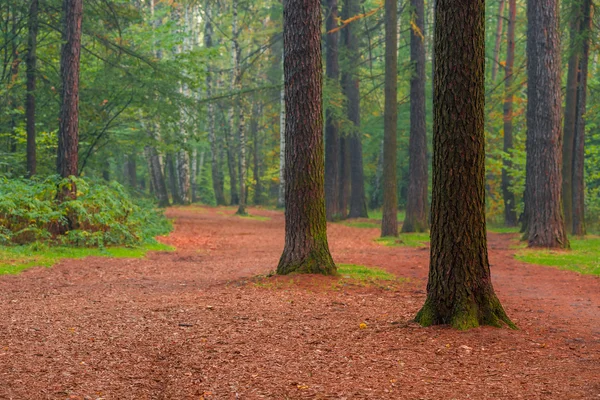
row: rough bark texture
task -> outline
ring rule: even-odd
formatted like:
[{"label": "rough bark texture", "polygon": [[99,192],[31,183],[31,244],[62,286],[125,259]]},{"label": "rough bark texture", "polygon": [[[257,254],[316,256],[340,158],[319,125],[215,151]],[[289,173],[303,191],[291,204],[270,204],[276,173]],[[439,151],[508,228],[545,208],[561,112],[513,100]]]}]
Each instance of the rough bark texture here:
[{"label": "rough bark texture", "polygon": [[385,0],[385,93],[384,126],[383,161],[383,182],[382,230],[381,237],[392,236],[398,236],[398,228],[397,209],[398,205],[396,172],[397,164],[397,71],[398,53],[397,28],[397,0]]},{"label": "rough bark texture", "polygon": [[485,198],[484,71],[485,15],[484,0],[437,0],[435,31],[435,48],[436,60],[434,80],[434,139],[432,215],[430,268],[426,303],[416,317],[416,321],[425,326],[437,324],[449,324],[458,329],[467,329],[481,325],[501,326],[502,322],[514,326],[507,317],[492,287],[487,249],[485,213]]},{"label": "rough bark texture", "polygon": [[[78,175],[78,148],[79,134],[78,130],[79,116],[79,83],[81,36],[83,7],[82,0],[64,0],[63,5],[64,18],[63,45],[61,59],[61,76],[62,80],[60,117],[59,122],[57,168],[58,174],[65,178]],[[68,196],[75,198],[77,193],[74,183],[58,196]]]},{"label": "rough bark texture", "polygon": [[527,222],[525,236],[530,247],[568,248],[569,244],[566,234],[561,204],[562,182],[561,172],[562,150],[561,113],[562,109],[561,94],[561,73],[560,42],[558,16],[559,9],[557,0],[530,0],[527,7],[528,25],[527,45],[528,65],[528,73],[527,140],[526,145],[527,157],[525,198]]},{"label": "rough bark texture", "polygon": [[579,61],[579,85],[577,91],[576,120],[574,134],[572,183],[573,181],[572,200],[572,209],[573,213],[572,224],[572,234],[581,236],[586,234],[585,221],[585,188],[584,175],[585,143],[585,118],[587,98],[587,88],[589,64],[590,45],[592,28],[591,11],[592,13],[592,0],[583,0],[581,5],[582,9],[582,17],[580,33],[580,37],[582,41],[582,52]]},{"label": "rough bark texture", "polygon": [[[339,154],[340,150],[339,133],[339,125],[335,118],[334,113],[329,106],[326,110],[325,145],[325,189],[326,211],[327,220],[332,221],[339,218]],[[333,86],[339,82],[339,56],[338,52],[339,32],[335,32],[326,34],[326,69],[327,77]],[[326,31],[329,32],[338,26],[338,9],[337,0],[328,0],[326,11]]]},{"label": "rough bark texture", "polygon": [[515,48],[516,0],[508,0],[509,4],[508,33],[507,31],[507,55],[505,69],[505,88],[504,111],[504,140],[503,149],[505,156],[503,160],[502,181],[502,186],[504,206],[504,215],[505,225],[512,227],[517,225],[517,216],[515,208],[515,198],[514,194],[510,189],[513,181],[508,171],[512,168],[511,153],[513,146],[513,105],[514,91],[513,84],[514,80],[513,75]]},{"label": "rough bark texture", "polygon": [[410,128],[409,151],[409,183],[407,197],[406,217],[402,227],[402,232],[424,232],[428,230],[428,174],[426,120],[425,85],[426,76],[425,72],[424,17],[424,0],[411,0],[411,4],[414,10],[414,25],[411,31],[411,61],[416,71],[411,78],[410,101]]},{"label": "rough bark texture", "polygon": [[286,0],[284,4],[284,62],[286,119],[285,134],[286,138],[285,171],[286,192],[285,231],[285,247],[277,269],[277,274],[308,273],[336,274],[336,269],[328,248],[324,192],[324,155],[322,101],[322,64],[320,39],[321,29],[320,0]]},{"label": "rough bark texture", "polygon": [[581,53],[580,39],[579,38],[581,23],[581,4],[577,1],[573,1],[571,12],[570,31],[570,55],[568,65],[565,106],[564,115],[564,123],[562,155],[562,199],[564,219],[567,230],[571,230],[573,226],[573,205],[572,201],[573,197],[573,159],[577,103],[579,79],[579,61]]},{"label": "rough bark texture", "polygon": [[29,12],[28,33],[28,46],[26,60],[27,90],[26,99],[26,108],[25,112],[26,118],[27,146],[27,176],[30,177],[36,174],[37,163],[36,154],[36,129],[35,125],[36,117],[36,85],[37,63],[37,38],[39,25],[38,18],[38,4],[39,0],[31,0]]},{"label": "rough bark texture", "polygon": [[[347,25],[343,32],[343,40],[347,57],[345,70],[342,75],[342,85],[347,98],[347,112],[348,118],[353,124],[347,138],[350,154],[350,169],[351,181],[349,218],[368,218],[364,178],[362,143],[360,129],[360,100],[358,68],[360,57],[357,33],[356,35],[357,23]],[[360,14],[360,5],[358,0],[345,0],[344,5],[343,18],[347,19]]]},{"label": "rough bark texture", "polygon": [[492,66],[492,82],[495,82],[497,74],[499,67],[499,57],[502,40],[503,26],[504,18],[505,0],[499,0],[499,9],[497,17],[496,35]]}]

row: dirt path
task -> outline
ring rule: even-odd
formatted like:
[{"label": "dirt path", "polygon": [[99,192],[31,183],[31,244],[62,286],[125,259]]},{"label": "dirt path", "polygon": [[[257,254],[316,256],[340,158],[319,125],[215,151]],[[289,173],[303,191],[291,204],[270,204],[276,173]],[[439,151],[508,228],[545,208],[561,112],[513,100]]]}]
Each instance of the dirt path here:
[{"label": "dirt path", "polygon": [[[144,259],[109,260],[98,258],[65,261],[51,269],[35,268],[17,276],[0,276],[0,399],[432,399],[600,399],[600,279],[514,261],[508,235],[490,235],[492,270],[495,288],[510,316],[522,329],[518,331],[488,328],[459,332],[441,327],[423,329],[409,322],[424,301],[428,255],[427,249],[385,248],[373,242],[379,231],[335,225],[329,227],[331,249],[337,262],[381,267],[411,280],[393,290],[353,287],[332,290],[333,278],[277,278],[260,285],[242,279],[274,270],[283,246],[283,220],[282,213],[251,209],[252,214],[271,218],[263,221],[233,217],[230,209],[195,209],[171,209],[168,214],[176,219],[176,231],[163,241],[178,246],[176,253],[155,253]],[[358,329],[362,321],[368,323],[368,329]]]}]

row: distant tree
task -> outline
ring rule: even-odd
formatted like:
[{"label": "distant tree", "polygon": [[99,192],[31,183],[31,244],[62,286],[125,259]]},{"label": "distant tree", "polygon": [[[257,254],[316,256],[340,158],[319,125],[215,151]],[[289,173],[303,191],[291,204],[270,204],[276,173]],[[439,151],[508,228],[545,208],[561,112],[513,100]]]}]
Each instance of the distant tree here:
[{"label": "distant tree", "polygon": [[28,40],[28,46],[26,58],[27,89],[26,100],[26,108],[25,112],[26,116],[27,146],[27,176],[31,177],[36,174],[37,170],[36,145],[36,129],[35,125],[36,121],[36,96],[37,62],[37,39],[39,26],[38,13],[39,0],[31,0],[29,9]]},{"label": "distant tree", "polygon": [[467,329],[481,325],[499,326],[503,323],[514,326],[505,313],[492,287],[487,249],[485,210],[485,145],[484,122],[485,0],[437,0],[435,29],[434,124],[433,184],[430,269],[426,303],[414,319],[422,325],[449,324],[458,329]]},{"label": "distant tree", "polygon": [[561,176],[562,146],[561,118],[562,114],[561,89],[561,67],[559,25],[558,17],[559,9],[558,0],[529,0],[527,9],[528,23],[527,46],[528,65],[527,106],[527,134],[526,149],[527,155],[525,199],[526,222],[525,233],[529,247],[568,248],[569,243],[566,233],[561,204],[562,182]]},{"label": "distant tree", "polygon": [[425,83],[426,75],[425,71],[424,20],[424,0],[411,0],[411,4],[414,10],[414,24],[411,30],[411,61],[415,69],[414,73],[411,78],[410,101],[410,129],[409,152],[409,183],[407,197],[406,217],[402,227],[402,232],[424,232],[428,230],[427,210],[428,206],[428,173],[427,150],[425,95]]},{"label": "distant tree", "polygon": [[503,25],[505,17],[504,16],[504,12],[506,0],[499,0],[499,8],[497,17],[496,32],[495,44],[492,63],[492,82],[496,81],[497,74],[500,64],[499,59],[500,49],[502,41]]},{"label": "distant tree", "polygon": [[504,133],[503,148],[504,154],[502,176],[502,186],[504,206],[504,215],[505,225],[512,227],[517,225],[517,218],[516,211],[515,196],[511,188],[512,184],[512,180],[509,172],[512,167],[511,152],[513,149],[513,127],[514,89],[513,84],[514,80],[513,73],[515,53],[515,35],[516,13],[516,0],[508,0],[509,4],[508,33],[507,31],[507,55],[505,67],[505,88],[504,111]]},{"label": "distant tree", "polygon": [[285,205],[285,246],[277,270],[277,274],[288,274],[292,272],[334,274],[336,269],[328,247],[324,192],[324,157],[322,99],[321,15],[320,0],[286,0],[284,4],[284,58],[286,121],[285,132],[286,145],[285,158]]},{"label": "distant tree", "polygon": [[[340,152],[339,125],[335,118],[334,112],[331,107],[327,107],[326,112],[325,143],[325,190],[326,210],[327,220],[332,221],[340,217],[339,208],[339,181],[338,177],[340,164],[339,157]],[[328,0],[326,7],[326,32],[326,71],[327,77],[332,84],[337,84],[339,81],[339,57],[338,52],[339,33],[337,29],[338,19],[338,11],[337,0]]]},{"label": "distant tree", "polygon": [[397,0],[385,0],[385,98],[384,121],[383,166],[383,196],[382,237],[391,236],[398,236],[398,228],[397,211],[398,207],[396,170],[397,166],[397,74],[398,51],[397,38]]},{"label": "distant tree", "polygon": [[[60,72],[62,81],[61,94],[61,103],[59,123],[57,168],[59,175],[65,178],[78,175],[79,116],[79,88],[80,66],[81,37],[82,29],[83,0],[64,0],[63,5],[64,18],[63,41]],[[75,198],[78,194],[74,183],[63,189],[59,196]]]}]

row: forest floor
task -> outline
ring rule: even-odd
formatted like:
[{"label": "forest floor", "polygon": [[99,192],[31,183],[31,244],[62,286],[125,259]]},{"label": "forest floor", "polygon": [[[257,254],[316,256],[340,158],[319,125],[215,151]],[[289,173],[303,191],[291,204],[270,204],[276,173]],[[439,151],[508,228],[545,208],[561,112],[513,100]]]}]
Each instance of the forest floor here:
[{"label": "forest floor", "polygon": [[336,262],[378,267],[403,278],[389,285],[354,283],[333,277],[255,277],[275,269],[283,247],[284,224],[281,212],[249,209],[257,218],[238,218],[231,208],[169,208],[168,215],[175,219],[175,232],[160,241],[178,248],[175,252],[155,252],[143,259],[90,258],[79,260],[65,260],[51,268],[33,268],[15,276],[0,276],[0,399],[432,399],[600,399],[600,278],[515,261],[514,235],[490,234],[490,254],[494,286],[505,308],[520,331],[483,327],[462,333],[445,327],[423,328],[411,322],[425,298],[428,258],[427,248],[388,247],[375,243],[379,230],[329,224],[330,245]]}]

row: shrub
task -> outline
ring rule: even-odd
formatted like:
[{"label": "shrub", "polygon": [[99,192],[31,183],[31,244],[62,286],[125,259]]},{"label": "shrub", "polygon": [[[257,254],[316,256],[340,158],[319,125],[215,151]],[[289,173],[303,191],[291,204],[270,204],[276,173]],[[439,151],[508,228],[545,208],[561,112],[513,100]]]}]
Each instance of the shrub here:
[{"label": "shrub", "polygon": [[[75,178],[78,195],[76,200],[57,201],[57,188],[66,183],[58,177],[54,176],[44,179],[29,180],[0,178],[0,243],[9,244],[23,244],[39,241],[62,245],[99,247],[114,245],[134,246],[154,241],[155,236],[169,232],[171,228],[170,222],[154,206],[149,200],[133,199],[123,186],[115,182],[107,183]],[[69,225],[74,229],[68,230]]]}]

